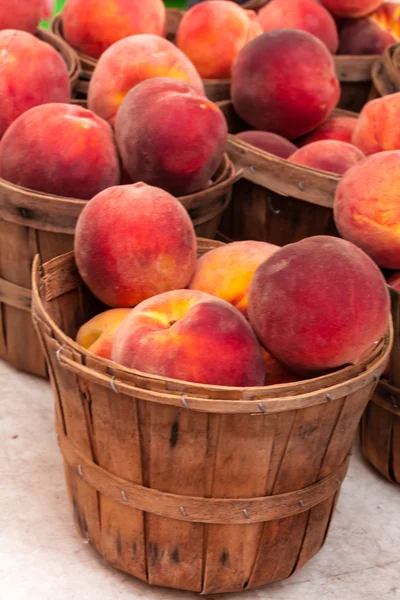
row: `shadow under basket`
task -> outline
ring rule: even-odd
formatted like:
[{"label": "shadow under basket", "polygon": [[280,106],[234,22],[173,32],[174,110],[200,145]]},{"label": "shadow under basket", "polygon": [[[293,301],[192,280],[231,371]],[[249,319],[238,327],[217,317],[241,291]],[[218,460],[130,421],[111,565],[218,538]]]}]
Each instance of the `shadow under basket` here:
[{"label": "shadow under basket", "polygon": [[[261,388],[216,387],[157,377],[133,371],[92,355],[73,341],[80,326],[100,310],[79,276],[72,252],[42,265],[38,256],[33,268],[33,317],[47,360],[56,403],[56,427],[65,467],[66,482],[77,528],[108,563],[150,584],[204,593],[238,592],[288,578],[323,547],[347,469],[350,450],[363,411],[386,364],[391,345],[391,331],[364,362],[312,380]],[[199,239],[200,254],[214,248],[217,243]]]},{"label": "shadow under basket", "polygon": [[[237,115],[230,101],[218,103],[227,120],[230,134],[228,138],[228,153],[235,165],[243,170],[243,177],[233,188],[232,201],[222,220],[220,230],[227,240],[245,240],[250,239],[272,243],[281,246],[315,235],[338,235],[333,218],[333,204],[336,188],[341,178],[340,175],[298,165],[263,151],[235,137],[236,133],[249,129],[248,125]],[[358,116],[353,113],[338,109],[333,112],[333,116]]]},{"label": "shadow under basket", "polygon": [[389,287],[391,296],[393,325],[394,325],[394,342],[390,359],[390,368],[388,380],[381,379],[363,416],[361,424],[361,449],[364,456],[379,472],[391,482],[400,483],[400,292]]},{"label": "shadow under basket", "polygon": [[62,39],[53,33],[40,28],[36,32],[36,37],[42,41],[47,43],[60,53],[67,66],[71,88],[71,92],[74,93],[76,88],[81,69],[80,61],[76,52]]},{"label": "shadow under basket", "polygon": [[[34,256],[39,252],[44,262],[73,249],[73,236],[77,220],[87,201],[49,195],[22,188],[0,178],[0,356],[16,368],[40,376],[46,376],[45,361],[31,321],[31,269]],[[210,238],[215,237],[223,212],[229,204],[231,197],[232,185],[240,175],[236,170],[226,154],[213,179],[213,184],[207,189],[179,198],[192,219],[197,235]]]}]

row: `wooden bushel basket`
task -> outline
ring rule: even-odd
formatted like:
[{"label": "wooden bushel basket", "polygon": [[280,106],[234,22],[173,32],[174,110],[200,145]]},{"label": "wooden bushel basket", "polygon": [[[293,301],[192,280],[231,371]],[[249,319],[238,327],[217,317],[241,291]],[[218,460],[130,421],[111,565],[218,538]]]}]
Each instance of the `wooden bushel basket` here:
[{"label": "wooden bushel basket", "polygon": [[36,32],[36,37],[42,41],[47,43],[60,53],[66,64],[68,69],[68,73],[71,87],[71,92],[75,91],[81,68],[77,53],[62,39],[50,32],[39,28]]},{"label": "wooden bushel basket", "polygon": [[[86,201],[43,194],[25,189],[0,179],[0,356],[18,369],[40,376],[45,376],[46,370],[44,358],[31,322],[31,267],[34,256],[39,252],[44,262],[73,249],[73,236],[77,219],[86,204]],[[226,154],[213,179],[213,184],[207,189],[179,198],[191,217],[194,224],[197,235],[211,238],[215,237],[223,212],[229,204],[231,198],[232,186],[239,176]]]},{"label": "wooden bushel basket", "polygon": [[340,108],[359,113],[370,97],[372,77],[372,70],[375,63],[379,62],[379,56],[373,55],[362,55],[358,56],[340,55],[335,55],[334,58],[337,76],[339,80],[341,88],[341,95],[338,106]]},{"label": "wooden bushel basket", "polygon": [[400,91],[400,44],[397,43],[387,48],[386,49],[380,58],[374,65],[372,71],[372,82],[371,97],[382,97]]},{"label": "wooden bushel basket", "polygon": [[[92,355],[73,342],[79,327],[101,309],[78,275],[72,252],[42,265],[37,257],[33,271],[33,318],[45,352],[56,401],[56,426],[64,461],[67,486],[77,528],[108,563],[151,584],[210,594],[250,589],[289,577],[319,551],[324,544],[348,464],[348,457],[361,415],[385,366],[392,341],[390,332],[365,362],[313,380],[261,388],[236,388],[208,386],[151,376],[128,369]],[[215,242],[199,239],[200,254],[216,246]]]},{"label": "wooden bushel basket", "polygon": [[[282,246],[315,235],[338,235],[335,227],[332,208],[336,188],[340,180],[339,175],[298,165],[265,152],[237,138],[233,135],[228,135],[228,153],[235,164],[244,170],[243,177],[234,187],[230,208],[224,215],[220,229],[227,239],[240,240],[251,239],[270,242]],[[235,112],[231,102],[226,101],[218,104],[227,119],[230,134],[235,134],[249,128]],[[333,114],[337,116],[355,116],[354,113],[336,109]]]},{"label": "wooden bushel basket", "polygon": [[390,360],[390,372],[388,381],[381,379],[363,416],[361,424],[361,449],[366,459],[383,475],[390,481],[400,483],[400,293],[393,288],[389,288],[391,296],[393,322],[394,326],[394,343]]}]

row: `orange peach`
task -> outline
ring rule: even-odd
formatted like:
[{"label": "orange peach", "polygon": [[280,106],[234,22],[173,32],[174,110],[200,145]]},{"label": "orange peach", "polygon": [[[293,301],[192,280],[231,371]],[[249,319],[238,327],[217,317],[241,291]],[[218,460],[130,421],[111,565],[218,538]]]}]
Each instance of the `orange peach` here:
[{"label": "orange peach", "polygon": [[186,287],[191,279],[196,265],[196,239],[193,224],[181,203],[165,191],[142,183],[131,185],[112,187],[100,193],[87,204],[78,219],[75,237],[75,257],[80,274],[92,293],[105,304],[111,307],[132,307],[150,297],[163,292]]},{"label": "orange peach", "polygon": [[302,379],[297,375],[293,373],[282,363],[277,360],[269,353],[263,349],[263,353],[266,373],[264,383],[265,386],[296,382]]},{"label": "orange peach", "polygon": [[230,243],[211,250],[198,259],[195,273],[189,285],[190,289],[201,291],[218,297],[232,304],[246,315],[250,284],[256,269],[270,256],[280,248],[266,242],[254,241],[250,240]]},{"label": "orange peach", "polygon": [[264,384],[265,371],[263,355],[257,340],[249,324],[239,311],[225,301],[201,292],[190,290],[176,290],[156,296],[138,305],[121,325],[115,337],[112,350],[112,360],[130,368],[155,375],[205,384],[227,386],[259,386]]},{"label": "orange peach", "polygon": [[323,43],[314,36],[305,31],[283,29],[265,33],[251,41],[239,54],[234,63],[232,73],[232,100],[236,111],[242,119],[256,129],[273,132],[289,139],[294,139],[314,129],[324,121],[332,111],[339,99],[340,89],[335,73],[333,58]]},{"label": "orange peach", "polygon": [[116,138],[124,167],[134,182],[141,181],[161,188],[177,196],[182,196],[205,188],[220,164],[225,150],[228,132],[225,117],[217,105],[198,93],[187,83],[172,78],[162,77],[143,81],[129,92],[118,111],[115,124]]},{"label": "orange peach", "polygon": [[334,201],[334,213],[336,225],[341,235],[361,248],[380,266],[392,269],[400,269],[400,206],[398,189],[400,178],[400,150],[380,153],[370,156],[350,169],[343,177],[337,188]]},{"label": "orange peach", "polygon": [[24,2],[20,0],[1,0],[0,5],[0,30],[8,29],[23,30],[32,34],[34,33],[39,24],[42,14],[43,4],[43,0],[29,0],[29,2]]},{"label": "orange peach", "polygon": [[78,344],[94,354],[102,358],[111,359],[111,351],[115,335],[120,325],[127,317],[130,313],[131,309],[125,308],[111,309],[95,316],[87,322],[79,329],[76,340]]},{"label": "orange peach", "polygon": [[204,94],[204,88],[200,77],[192,63],[179,49],[166,39],[154,35],[144,34],[129,37],[113,44],[100,58],[93,73],[89,86],[88,99],[88,105],[91,110],[109,122],[113,124],[118,109],[128,92],[136,85],[142,81],[156,77],[171,77],[189,83],[199,94]]},{"label": "orange peach", "polygon": [[400,6],[398,2],[394,2],[388,1],[381,4],[376,11],[368,15],[368,18],[377,24],[386,31],[392,34],[396,40],[400,40]]},{"label": "orange peach", "polygon": [[322,140],[335,140],[350,143],[352,142],[352,135],[358,119],[354,117],[332,117],[328,119],[321,125],[302,139],[300,142],[300,146],[302,146],[314,142]]},{"label": "orange peach", "polygon": [[230,79],[232,65],[234,60],[241,49],[252,39],[262,33],[262,29],[253,11],[247,11],[232,2],[228,2],[221,0],[209,0],[193,7],[185,13],[178,29],[176,39],[178,47],[188,56],[195,66],[202,78],[213,79]]},{"label": "orange peach", "polygon": [[53,47],[24,31],[6,30],[0,32],[0,138],[9,125],[25,111],[35,106],[52,102],[70,102],[70,87],[67,67],[60,55]]},{"label": "orange peach", "polygon": [[325,171],[331,172],[342,175],[351,167],[359,161],[366,157],[363,152],[351,144],[344,142],[332,140],[321,140],[306,145],[301,148],[291,155],[288,160],[293,163],[306,166]]},{"label": "orange peach", "polygon": [[390,301],[386,283],[379,269],[364,252],[349,242],[341,239],[327,236],[315,236],[286,246],[276,252],[257,269],[250,288],[248,310],[249,319],[264,347],[278,360],[282,362],[292,371],[309,373],[336,368],[346,364],[355,364],[374,348],[384,335],[388,325]]},{"label": "orange peach", "polygon": [[400,123],[399,119],[400,103],[400,91],[368,102],[363,108],[358,119],[352,138],[352,143],[361,149],[364,153],[368,155],[383,151],[400,149]]},{"label": "orange peach", "polygon": [[259,20],[264,31],[269,31],[281,29],[294,29],[306,31],[314,35],[323,42],[331,53],[336,53],[339,45],[338,33],[335,21],[329,12],[320,4],[314,0],[273,0],[261,9],[259,13]]},{"label": "orange peach", "polygon": [[340,33],[340,44],[339,53],[347,55],[377,55],[382,53],[386,47],[394,43],[396,39],[392,34],[370,18],[366,17],[361,19],[347,21]]},{"label": "orange peach", "polygon": [[343,17],[362,17],[370,13],[378,8],[382,4],[382,0],[320,0],[322,5],[323,5],[335,15]]},{"label": "orange peach", "polygon": [[51,103],[32,108],[16,119],[8,129],[0,142],[0,177],[23,187],[47,193],[89,200],[102,190],[119,183],[119,161],[111,128],[107,123],[83,107],[59,103]]},{"label": "orange peach", "polygon": [[98,59],[106,49],[119,40],[137,34],[151,34],[163,36],[165,32],[166,22],[166,13],[164,4],[162,0],[100,0],[67,0],[63,13],[63,29],[65,37],[69,44],[82,53]]},{"label": "orange peach", "polygon": [[297,150],[297,146],[285,138],[276,134],[268,132],[250,130],[237,133],[236,137],[247,143],[248,143],[264,151],[272,154],[281,158],[287,158]]}]

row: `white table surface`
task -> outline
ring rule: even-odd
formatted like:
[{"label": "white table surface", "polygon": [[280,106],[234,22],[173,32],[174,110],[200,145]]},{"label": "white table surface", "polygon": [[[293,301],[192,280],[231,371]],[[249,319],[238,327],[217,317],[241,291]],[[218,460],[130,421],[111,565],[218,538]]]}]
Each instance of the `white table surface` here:
[{"label": "white table surface", "polygon": [[[0,600],[132,600],[143,598],[150,600],[178,600],[195,599],[195,594],[151,587],[105,565],[95,552],[75,533],[63,478],[63,470],[53,428],[53,403],[51,389],[47,382],[18,373],[0,360]],[[400,486],[391,485],[364,463],[356,446],[349,473],[344,485],[333,524],[325,547],[302,571],[284,582],[241,594],[227,594],[226,598],[248,600],[400,600]]]}]

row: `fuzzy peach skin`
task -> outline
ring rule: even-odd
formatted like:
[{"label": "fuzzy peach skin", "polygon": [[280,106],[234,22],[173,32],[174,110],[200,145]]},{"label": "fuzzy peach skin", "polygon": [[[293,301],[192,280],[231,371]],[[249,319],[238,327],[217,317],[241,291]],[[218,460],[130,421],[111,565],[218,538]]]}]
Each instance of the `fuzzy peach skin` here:
[{"label": "fuzzy peach skin", "polygon": [[226,386],[260,386],[264,384],[265,369],[262,351],[252,329],[240,312],[225,301],[201,292],[190,290],[177,290],[158,295],[138,305],[121,325],[115,337],[112,350],[112,360],[127,367],[155,375],[189,381],[195,383]]},{"label": "fuzzy peach skin", "polygon": [[280,29],[294,29],[306,31],[314,35],[327,46],[328,50],[333,54],[337,52],[339,44],[338,33],[335,21],[329,12],[320,4],[314,0],[273,0],[264,6],[259,13],[259,20],[264,31],[270,31]]},{"label": "fuzzy peach skin", "polygon": [[399,118],[400,104],[400,91],[368,102],[363,108],[358,119],[358,121],[353,133],[352,143],[361,149],[364,153],[368,155],[383,151],[400,149],[400,122]]},{"label": "fuzzy peach skin", "polygon": [[87,204],[78,219],[75,236],[75,257],[81,277],[95,296],[110,307],[132,307],[150,297],[163,292],[186,287],[191,279],[196,265],[196,239],[193,225],[186,211],[178,200],[163,190],[140,183],[132,185],[112,187],[100,193]]},{"label": "fuzzy peach skin", "polygon": [[69,44],[82,53],[98,59],[106,49],[119,40],[136,34],[151,34],[163,36],[165,32],[166,22],[166,12],[163,0],[67,0],[63,13],[63,30],[65,38]]},{"label": "fuzzy peach skin", "polygon": [[332,117],[328,119],[321,125],[299,141],[299,145],[303,146],[310,143],[323,140],[333,140],[352,143],[352,136],[358,119],[354,117]]},{"label": "fuzzy peach skin", "polygon": [[250,130],[241,132],[235,135],[237,138],[264,151],[279,157],[282,158],[287,158],[297,150],[297,146],[285,138],[276,134],[268,132]]},{"label": "fuzzy peach skin", "polygon": [[102,358],[111,359],[111,355],[112,347],[115,335],[120,325],[127,317],[132,310],[128,308],[114,308],[97,315],[84,324],[79,330],[76,339],[77,343],[89,351]]},{"label": "fuzzy peach skin", "polygon": [[230,243],[211,250],[198,259],[195,273],[189,285],[189,289],[201,291],[218,297],[228,302],[245,314],[247,310],[248,294],[252,278],[258,266],[280,248],[270,243],[249,240]]},{"label": "fuzzy peach skin", "polygon": [[68,103],[70,99],[70,86],[67,67],[60,55],[53,47],[24,31],[4,30],[0,32],[0,138],[9,125],[25,111],[35,106],[52,102],[63,102]]},{"label": "fuzzy peach skin", "polygon": [[264,385],[267,386],[295,382],[300,380],[302,378],[292,372],[282,363],[277,360],[269,353],[263,348],[263,353],[266,373],[265,376]]},{"label": "fuzzy peach skin", "polygon": [[253,11],[247,11],[236,4],[222,0],[209,0],[193,7],[184,14],[177,31],[176,42],[179,48],[188,56],[195,66],[203,79],[230,79],[233,62],[239,51],[252,39],[262,33],[262,29]]},{"label": "fuzzy peach skin", "polygon": [[0,142],[0,177],[23,187],[51,194],[89,200],[99,192],[109,187],[118,185],[120,177],[118,156],[111,127],[93,113],[83,107],[59,103],[51,103],[32,108],[17,118],[7,130]]},{"label": "fuzzy peach skin", "polygon": [[369,352],[384,335],[388,324],[390,301],[386,283],[379,269],[363,251],[345,240],[328,236],[315,236],[286,246],[276,252],[259,267],[255,274],[250,288],[248,310],[250,322],[264,347],[277,359],[296,373],[322,371],[356,363]]},{"label": "fuzzy peach skin", "polygon": [[365,157],[362,151],[351,144],[344,142],[332,140],[322,140],[305,145],[290,156],[288,160],[293,163],[341,175],[354,165]]},{"label": "fuzzy peach skin", "polygon": [[265,33],[250,42],[239,54],[234,63],[232,71],[232,100],[236,111],[242,119],[256,129],[272,132],[293,140],[314,129],[324,121],[332,111],[339,99],[340,87],[336,77],[333,59],[326,46],[314,36],[306,32],[286,29]]},{"label": "fuzzy peach skin", "polygon": [[228,130],[225,118],[218,106],[197,92],[187,83],[170,78],[155,78],[141,83],[129,92],[118,111],[115,126],[117,143],[124,167],[134,182],[141,181],[159,187],[177,196],[182,196],[207,187],[209,181],[221,163],[226,146]]},{"label": "fuzzy peach skin", "polygon": [[357,17],[362,17],[374,11],[382,4],[382,0],[320,0],[321,4],[323,5],[335,15],[341,17],[348,17],[352,18]]},{"label": "fuzzy peach skin", "polygon": [[399,192],[400,170],[400,151],[391,151],[376,154],[368,157],[353,167],[345,174],[337,187],[334,202],[334,214],[336,225],[341,235],[361,248],[380,266],[392,269],[400,269],[400,211]]},{"label": "fuzzy peach skin", "polygon": [[29,0],[27,3],[20,0],[1,0],[0,5],[0,30],[9,29],[23,30],[32,34],[34,33],[39,24],[42,14],[43,4],[43,0]]},{"label": "fuzzy peach skin", "polygon": [[142,81],[156,77],[169,77],[181,80],[189,84],[200,94],[204,94],[204,88],[200,77],[192,63],[179,49],[166,39],[153,35],[142,34],[129,37],[117,42],[106,51],[99,60],[94,71],[89,85],[88,98],[88,107],[98,115],[111,123],[115,121],[116,114],[120,105],[127,94],[132,88]]},{"label": "fuzzy peach skin", "polygon": [[397,42],[393,34],[368,17],[360,19],[347,21],[340,32],[340,44],[339,53],[346,55],[377,55],[382,53],[386,47]]}]

